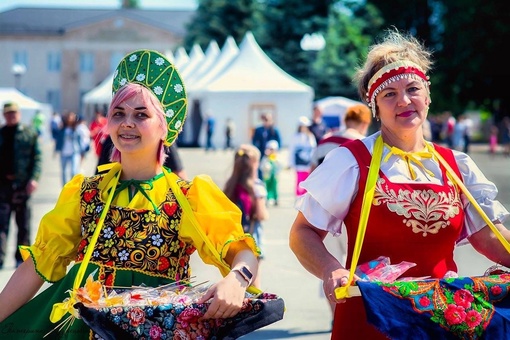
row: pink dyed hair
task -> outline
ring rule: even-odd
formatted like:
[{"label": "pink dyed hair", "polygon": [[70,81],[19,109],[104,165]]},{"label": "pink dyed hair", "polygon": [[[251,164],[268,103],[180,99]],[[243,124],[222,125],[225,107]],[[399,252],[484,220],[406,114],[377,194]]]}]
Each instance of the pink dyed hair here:
[{"label": "pink dyed hair", "polygon": [[[107,123],[104,128],[105,133],[109,133],[110,129],[111,115],[112,117],[113,110],[125,101],[135,96],[140,95],[144,104],[148,110],[155,113],[160,122],[161,132],[166,134],[167,131],[166,126],[167,126],[166,121],[162,107],[159,101],[151,91],[145,87],[139,84],[129,83],[122,87],[114,94],[107,113]],[[157,162],[161,167],[164,163],[167,156],[164,146],[164,141],[163,140],[159,143]],[[121,158],[121,154],[114,144],[110,156],[110,161],[115,162],[120,162]]]}]

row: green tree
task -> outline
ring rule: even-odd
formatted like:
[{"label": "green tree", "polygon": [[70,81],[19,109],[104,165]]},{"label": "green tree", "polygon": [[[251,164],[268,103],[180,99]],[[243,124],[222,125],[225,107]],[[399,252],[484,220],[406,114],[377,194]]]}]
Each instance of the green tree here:
[{"label": "green tree", "polygon": [[442,48],[437,55],[437,71],[441,83],[437,85],[441,92],[436,94],[442,103],[449,104],[459,112],[467,108],[487,109],[495,113],[497,122],[504,116],[510,115],[510,105],[506,89],[506,81],[509,77],[510,71],[506,65],[506,54],[504,48],[510,39],[510,2],[505,1],[459,0],[444,1],[444,12],[442,20],[445,29],[440,39],[443,41]]},{"label": "green tree", "polygon": [[261,47],[275,63],[292,76],[310,83],[308,80],[309,70],[309,57],[306,52],[301,49],[300,42],[304,35],[317,32],[324,32],[327,25],[327,20],[329,8],[334,1],[328,0],[305,1],[301,0],[258,0],[258,5],[254,14],[254,26],[253,31],[254,35]]},{"label": "green tree", "polygon": [[122,0],[122,2],[121,7],[127,9],[135,9],[140,7],[139,2],[139,0]]},{"label": "green tree", "polygon": [[252,15],[254,11],[254,0],[238,0],[234,1],[228,0],[199,0],[198,7],[193,18],[187,27],[187,33],[184,40],[184,46],[186,50],[190,50],[194,43],[199,44],[203,50],[208,46],[211,40],[215,40],[221,47],[223,45],[228,36],[232,36],[237,43],[240,43],[246,32],[252,29]]},{"label": "green tree", "polygon": [[376,8],[371,5],[363,5],[356,1],[346,1],[335,5],[330,12],[327,31],[325,36],[326,46],[318,55],[318,59],[313,63],[313,76],[317,78],[316,99],[328,96],[344,96],[355,100],[359,100],[356,86],[352,82],[354,73],[372,41],[372,34],[378,30],[382,24],[382,20]]}]

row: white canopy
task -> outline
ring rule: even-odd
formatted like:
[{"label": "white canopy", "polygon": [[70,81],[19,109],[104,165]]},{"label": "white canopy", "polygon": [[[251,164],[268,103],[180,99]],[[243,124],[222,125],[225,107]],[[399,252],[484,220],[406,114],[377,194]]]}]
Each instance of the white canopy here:
[{"label": "white canopy", "polygon": [[194,97],[199,96],[199,92],[210,82],[215,79],[232,60],[236,57],[239,52],[239,49],[233,37],[229,36],[226,40],[219,54],[210,66],[207,72],[203,74],[196,78],[192,83],[186,84],[186,88],[190,97]]},{"label": "white canopy", "polygon": [[220,53],[220,49],[216,41],[212,40],[209,44],[205,52],[205,57],[195,69],[190,72],[184,80],[187,89],[189,90],[190,85],[194,83],[204,75],[208,73]]},{"label": "white canopy", "polygon": [[83,95],[82,99],[83,107],[83,111],[82,113],[85,119],[89,120],[93,119],[94,111],[97,107],[102,110],[108,108],[112,98],[112,93],[113,73],[111,73],[97,86]]},{"label": "white canopy", "polygon": [[[21,119],[22,123],[30,125],[33,117],[37,111],[41,111],[46,118],[46,122],[49,122],[51,118],[53,110],[52,106],[50,104],[44,103],[39,102],[30,97],[25,95],[21,92],[14,88],[0,87],[0,106],[2,109],[4,104],[8,102],[14,102],[20,107],[22,116]],[[2,118],[3,121],[3,115]]]},{"label": "white canopy", "polygon": [[[283,145],[287,145],[293,135],[297,130],[299,116],[310,116],[312,111],[313,89],[289,75],[273,62],[263,51],[257,43],[252,33],[248,32],[241,43],[237,55],[212,79],[195,92],[201,103],[201,114],[214,116],[216,123],[216,131],[213,137],[213,142],[218,146],[224,145],[224,136],[223,131],[227,118],[233,118],[237,133],[233,141],[238,144],[250,142],[253,128],[261,123],[259,119],[261,112],[271,112],[277,127],[280,131]],[[192,92],[191,97],[196,96]]]},{"label": "white canopy", "polygon": [[183,46],[180,47],[176,49],[174,56],[174,63],[178,70],[180,70],[184,65],[188,63],[190,58]]},{"label": "white canopy", "polygon": [[204,60],[205,56],[204,52],[198,44],[194,44],[191,51],[189,55],[189,60],[181,66],[179,66],[178,71],[183,80],[187,79],[189,75],[191,75],[200,65],[203,60]]}]

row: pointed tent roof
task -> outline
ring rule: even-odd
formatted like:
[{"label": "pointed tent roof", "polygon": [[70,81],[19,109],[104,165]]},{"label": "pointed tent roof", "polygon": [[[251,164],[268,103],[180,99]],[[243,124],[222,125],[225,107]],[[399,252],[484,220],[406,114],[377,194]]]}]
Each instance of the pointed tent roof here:
[{"label": "pointed tent roof", "polygon": [[269,58],[259,46],[251,32],[247,32],[239,48],[239,52],[236,58],[216,78],[204,87],[204,91],[209,92],[309,92],[313,91],[309,86],[292,77],[284,71]]},{"label": "pointed tent roof", "polygon": [[111,101],[112,97],[112,89],[113,77],[114,73],[109,74],[101,83],[91,90],[87,92],[83,95],[82,100],[84,104],[109,105]]},{"label": "pointed tent roof", "polygon": [[170,62],[175,64],[175,58],[173,52],[170,50],[165,50],[163,54],[165,55],[165,56]]},{"label": "pointed tent roof", "polygon": [[174,63],[178,70],[179,70],[183,67],[188,63],[190,58],[183,46],[180,47],[176,49],[174,56]]},{"label": "pointed tent roof", "polygon": [[187,88],[190,94],[192,94],[199,91],[209,83],[215,79],[217,75],[221,73],[230,63],[237,55],[239,53],[239,49],[233,37],[229,36],[226,40],[221,50],[221,51],[205,74],[203,74],[192,83],[187,85]]},{"label": "pointed tent roof", "polygon": [[186,86],[190,86],[190,85],[198,80],[203,75],[208,72],[214,62],[217,58],[220,53],[220,49],[216,41],[212,40],[209,44],[205,52],[205,56],[201,63],[193,70],[189,73],[187,79],[185,79],[186,83]]},{"label": "pointed tent roof", "polygon": [[205,54],[201,48],[198,44],[194,44],[189,55],[189,61],[184,65],[178,69],[180,75],[186,82],[186,79],[193,71],[203,60],[205,58]]}]

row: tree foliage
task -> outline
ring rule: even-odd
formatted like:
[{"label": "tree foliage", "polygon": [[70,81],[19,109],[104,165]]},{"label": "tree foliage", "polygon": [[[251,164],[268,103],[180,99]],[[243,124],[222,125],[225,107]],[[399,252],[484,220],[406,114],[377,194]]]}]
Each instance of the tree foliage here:
[{"label": "tree foliage", "polygon": [[[467,109],[483,109],[494,112],[499,116],[510,115],[504,80],[508,78],[509,69],[504,66],[505,46],[510,36],[510,1],[458,0],[394,0],[390,2],[383,0],[249,0],[199,0],[199,5],[194,19],[189,26],[184,46],[189,50],[194,42],[205,48],[213,38],[221,45],[230,34],[239,44],[247,31],[252,31],[258,43],[273,61],[289,74],[314,86],[317,98],[332,95],[339,95],[359,99],[351,81],[353,73],[366,53],[369,45],[387,28],[394,27],[412,33],[434,52],[435,66],[431,74],[432,105],[431,112],[450,110],[458,114]],[[305,33],[322,33],[326,41],[326,47],[317,53],[301,50],[300,42]]]},{"label": "tree foliage", "polygon": [[198,44],[203,50],[207,47],[211,40],[215,40],[221,47],[229,36],[232,36],[237,43],[240,43],[246,32],[253,28],[252,18],[255,4],[253,0],[238,0],[234,1],[226,0],[200,0],[194,17],[187,27],[187,33],[184,42],[184,46],[188,51],[194,44]]}]

